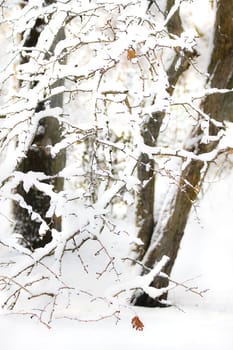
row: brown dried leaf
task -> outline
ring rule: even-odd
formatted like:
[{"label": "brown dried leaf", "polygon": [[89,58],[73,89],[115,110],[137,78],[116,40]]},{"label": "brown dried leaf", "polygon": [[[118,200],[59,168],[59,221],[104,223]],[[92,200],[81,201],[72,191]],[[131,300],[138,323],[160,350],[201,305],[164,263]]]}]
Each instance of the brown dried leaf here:
[{"label": "brown dried leaf", "polygon": [[129,48],[127,51],[127,59],[131,61],[133,58],[136,58],[136,53],[134,49],[133,48]]},{"label": "brown dried leaf", "polygon": [[141,320],[140,320],[138,316],[134,316],[131,321],[131,323],[134,329],[135,328],[137,330],[142,331],[144,329],[144,325]]},{"label": "brown dried leaf", "polygon": [[231,148],[228,148],[228,151],[226,151],[230,154],[233,154],[233,148],[229,147]]}]

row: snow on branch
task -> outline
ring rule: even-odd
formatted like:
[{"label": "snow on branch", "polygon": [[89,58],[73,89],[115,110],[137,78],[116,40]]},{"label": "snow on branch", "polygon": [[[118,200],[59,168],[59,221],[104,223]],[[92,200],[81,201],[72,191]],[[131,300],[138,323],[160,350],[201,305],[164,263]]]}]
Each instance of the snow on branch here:
[{"label": "snow on branch", "polygon": [[170,287],[162,288],[159,289],[149,286],[160,273],[163,268],[169,260],[168,256],[163,256],[161,260],[146,274],[142,276],[138,276],[126,282],[121,283],[117,286],[115,288],[111,288],[107,291],[107,295],[110,295],[114,297],[118,297],[121,293],[126,293],[136,291],[138,290],[143,291],[148,294],[151,298],[157,298],[162,295],[169,290]]}]

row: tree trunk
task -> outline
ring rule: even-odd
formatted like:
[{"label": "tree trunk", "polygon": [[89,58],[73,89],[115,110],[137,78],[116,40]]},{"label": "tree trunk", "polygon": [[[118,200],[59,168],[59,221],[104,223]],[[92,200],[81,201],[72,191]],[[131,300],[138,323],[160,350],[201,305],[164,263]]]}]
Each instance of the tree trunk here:
[{"label": "tree trunk", "polygon": [[[198,195],[203,179],[203,174],[202,174],[204,163],[198,160],[191,160],[181,173],[179,186],[169,199],[168,207],[166,207],[164,213],[161,213],[162,220],[158,221],[154,229],[150,244],[142,261],[145,267],[152,268],[156,262],[160,260],[163,255],[169,256],[170,260],[163,270],[169,276],[172,269],[179,250],[180,244],[192,205]],[[233,36],[233,8],[227,0],[221,0],[218,7],[215,28],[215,44],[209,68],[211,80],[211,87],[220,88],[226,88],[231,86],[233,79],[233,62],[232,64]],[[204,112],[209,114],[211,118],[221,120],[224,118],[230,119],[229,110],[228,95],[215,94],[206,97],[203,106]],[[200,124],[194,128],[188,140],[188,144],[193,144],[186,150],[199,154],[212,151],[218,143],[217,141],[205,143],[201,143],[201,137],[203,133]],[[157,300],[150,297],[145,293],[135,296],[133,303],[136,305],[153,307],[165,305],[160,301],[167,298],[167,293]],[[168,283],[167,279],[159,277],[153,281],[152,286],[159,288],[165,287]],[[210,121],[209,130],[209,135],[216,136],[222,127]],[[189,139],[198,140],[191,143]],[[146,268],[141,274],[147,273]],[[167,216],[167,220],[163,219]],[[232,104],[232,99],[229,103]]]},{"label": "tree trunk", "polygon": [[[138,233],[138,238],[142,240],[143,245],[136,248],[136,255],[138,260],[142,260],[150,244],[155,224],[154,221],[154,207],[155,199],[154,194],[156,177],[155,174],[155,162],[153,157],[149,157],[147,153],[141,153],[138,160],[137,171],[138,178],[140,182],[140,188],[137,196],[136,219],[136,226],[139,228]],[[155,147],[157,143],[158,138],[165,113],[164,111],[158,111],[147,116],[141,126],[141,133],[145,145]],[[179,78],[182,74],[190,66],[190,58],[196,54],[187,52],[185,53],[177,52],[167,72],[169,84],[168,92],[171,96],[175,86]],[[182,32],[182,26],[178,11],[173,15],[167,25],[169,32],[170,33],[178,35]],[[169,12],[174,3],[174,0],[169,0],[167,3],[167,7],[166,12]]]},{"label": "tree trunk", "polygon": [[[154,159],[150,157],[145,153],[141,153],[138,160],[137,171],[138,178],[140,182],[140,189],[137,196],[136,225],[139,227],[138,236],[144,244],[137,249],[137,259],[141,260],[149,246],[154,227],[154,202],[155,180],[155,164]],[[148,115],[142,126],[141,130],[141,134],[143,138],[145,145],[152,146],[156,146],[157,140],[164,115],[164,112],[152,113],[152,117]]]},{"label": "tree trunk", "polygon": [[[36,248],[45,246],[52,238],[51,232],[52,228],[61,230],[61,217],[47,218],[46,214],[50,206],[50,197],[33,186],[26,194],[21,183],[17,188],[17,192],[22,196],[27,204],[32,207],[33,212],[37,212],[50,228],[43,236],[39,236],[39,230],[41,223],[31,219],[31,214],[17,203],[14,204],[14,213],[16,221],[16,225],[15,229],[23,238],[21,243],[33,250]],[[42,172],[50,176],[56,176],[63,168],[65,164],[65,151],[61,151],[55,158],[52,157],[49,150],[46,146],[50,145],[52,146],[61,140],[61,128],[56,117],[50,116],[40,120],[35,136],[27,152],[25,157],[18,166],[17,170],[26,173],[30,171],[38,172]],[[24,46],[29,47],[35,47],[44,24],[44,20],[39,18],[32,29],[24,42]],[[63,190],[63,178],[59,177],[53,177],[53,179],[44,182],[53,185],[55,193]],[[63,107],[63,98],[62,94],[58,94],[50,99],[50,107]],[[65,38],[63,27],[57,34],[49,51],[52,52],[59,41]],[[41,111],[45,109],[44,103],[39,103],[35,112]],[[58,80],[52,87],[63,85],[63,81]],[[54,1],[47,0],[44,4],[48,5]],[[28,59],[22,58],[22,63],[26,63]]]}]

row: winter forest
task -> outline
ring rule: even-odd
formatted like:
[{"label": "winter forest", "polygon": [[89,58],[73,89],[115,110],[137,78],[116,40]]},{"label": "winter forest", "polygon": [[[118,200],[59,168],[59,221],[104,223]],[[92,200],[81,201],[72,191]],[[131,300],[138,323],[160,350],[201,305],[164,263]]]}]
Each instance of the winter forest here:
[{"label": "winter forest", "polygon": [[[231,173],[233,158],[233,2],[229,0],[1,0],[0,5],[0,165],[0,299],[1,305],[0,324],[5,334],[3,341],[6,349],[20,348],[10,340],[9,330],[22,323],[34,334],[42,334],[46,345],[51,344],[57,349],[68,343],[71,350],[82,344],[88,349],[88,334],[95,334],[99,348],[108,348],[113,341],[116,350],[121,345],[151,349],[232,349],[233,305],[232,301],[233,239],[230,235],[233,196]],[[212,322],[204,323],[206,315],[203,309],[211,311]],[[198,340],[191,341],[191,329],[198,333]],[[178,323],[185,332],[178,336]],[[160,335],[157,340],[153,335],[159,327]],[[202,324],[208,324],[206,339]],[[29,338],[23,348],[35,342]],[[79,341],[72,338],[80,332]],[[166,340],[166,334],[171,334],[171,341]],[[129,343],[128,334],[136,343]],[[61,330],[66,332],[63,340]]]}]

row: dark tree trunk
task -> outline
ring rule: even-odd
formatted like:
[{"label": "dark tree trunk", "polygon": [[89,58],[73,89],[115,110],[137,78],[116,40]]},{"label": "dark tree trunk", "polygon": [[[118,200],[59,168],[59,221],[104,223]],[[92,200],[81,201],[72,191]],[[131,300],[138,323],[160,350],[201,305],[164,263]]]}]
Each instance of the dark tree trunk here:
[{"label": "dark tree trunk", "polygon": [[[30,147],[26,153],[25,157],[18,166],[17,170],[26,173],[30,171],[38,172],[42,172],[49,176],[54,177],[50,180],[46,180],[45,182],[53,185],[55,193],[63,190],[63,178],[55,176],[63,169],[65,162],[65,152],[61,151],[55,158],[51,156],[48,145],[52,146],[61,140],[61,128],[56,117],[50,116],[40,120],[36,133]],[[45,246],[52,238],[51,232],[52,228],[61,230],[61,217],[47,218],[46,214],[50,206],[50,197],[36,188],[32,186],[27,194],[24,189],[21,183],[16,190],[22,196],[27,204],[32,207],[33,212],[38,213],[50,228],[40,237],[39,230],[41,223],[32,219],[31,214],[17,203],[14,204],[14,213],[16,221],[16,225],[15,230],[23,237],[22,244],[32,249]],[[37,43],[41,30],[45,24],[43,19],[38,18],[34,26],[24,41],[24,46],[29,47],[35,47]],[[50,107],[63,107],[63,97],[61,93],[49,99]],[[64,39],[64,29],[62,28],[57,34],[49,51],[52,53],[56,45],[59,41]],[[41,111],[45,109],[44,103],[39,103],[35,112]],[[62,85],[64,81],[58,81],[52,86],[55,87]],[[47,0],[44,5],[48,5],[54,1]],[[27,58],[22,58],[22,63],[27,62]],[[36,81],[32,84],[36,85]]]},{"label": "dark tree trunk", "polygon": [[[141,260],[149,246],[154,227],[154,201],[155,179],[155,164],[154,159],[150,157],[145,153],[141,153],[141,154],[138,160],[137,172],[138,178],[140,182],[140,187],[137,198],[136,225],[139,227],[138,236],[144,244],[137,249],[137,258]],[[144,144],[150,146],[156,146],[157,140],[164,115],[164,112],[159,112],[151,114],[153,116],[147,116],[141,128],[141,134],[144,140]]]},{"label": "dark tree trunk", "polygon": [[[160,260],[163,255],[169,256],[170,260],[163,270],[168,275],[170,274],[177,256],[180,245],[192,205],[198,195],[203,179],[203,162],[198,160],[191,160],[181,173],[180,182],[169,203],[169,214],[165,213],[163,215],[168,215],[167,220],[156,223],[150,243],[142,261],[146,268],[153,268],[154,264]],[[228,0],[221,0],[217,10],[215,40],[215,44],[209,68],[211,87],[222,88],[230,88],[233,80],[233,58],[232,54],[233,50],[233,20],[233,8]],[[209,114],[212,118],[220,120],[225,119],[230,119],[232,111],[232,99],[229,98],[230,93],[225,95],[219,94],[215,94],[206,97],[203,106],[204,112]],[[193,130],[188,140],[191,145],[187,150],[196,154],[200,154],[212,151],[218,143],[217,141],[206,143],[201,143],[202,130],[200,124]],[[167,299],[167,293],[157,300],[149,297],[146,293],[142,293],[134,298],[134,304],[142,306],[164,306],[160,299]],[[153,281],[152,286],[159,288],[169,285],[167,279],[159,277]],[[215,122],[210,122],[209,131],[209,135],[216,136],[221,129],[221,125],[217,127]],[[192,144],[191,139],[200,141],[194,141]],[[141,274],[147,273],[146,269]]]}]

